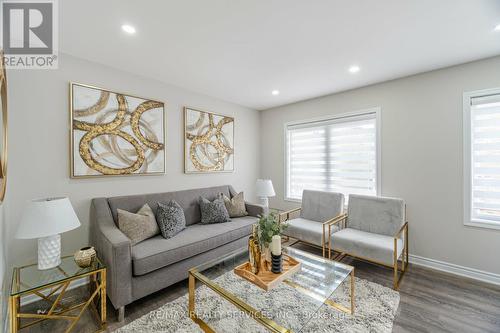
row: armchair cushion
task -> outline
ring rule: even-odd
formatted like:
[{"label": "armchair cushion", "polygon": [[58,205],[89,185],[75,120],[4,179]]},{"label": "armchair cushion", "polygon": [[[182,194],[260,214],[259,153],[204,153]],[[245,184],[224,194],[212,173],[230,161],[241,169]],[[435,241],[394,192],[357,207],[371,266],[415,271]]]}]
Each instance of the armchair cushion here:
[{"label": "armchair cushion", "polygon": [[340,193],[326,192],[322,191],[304,190],[302,195],[301,218],[319,222],[324,222],[343,213],[344,199],[344,195]]},{"label": "armchair cushion", "polygon": [[[343,252],[362,258],[388,265],[393,266],[394,238],[390,236],[383,235],[350,228],[345,228],[334,233],[332,237],[333,247],[337,252]],[[399,258],[403,250],[403,241],[398,238],[397,245],[397,257]]]},{"label": "armchair cushion", "polygon": [[392,237],[401,227],[405,221],[405,205],[404,200],[395,198],[377,197],[358,195],[349,195],[348,218],[347,226],[351,228]]},{"label": "armchair cushion", "polygon": [[[319,246],[322,246],[323,228],[322,223],[302,218],[297,218],[295,219],[291,219],[286,222],[288,226],[283,232],[284,235]],[[340,229],[337,225],[332,225],[331,230],[332,234]],[[328,226],[325,226],[325,231],[328,232]],[[328,241],[328,238],[325,240]]]}]

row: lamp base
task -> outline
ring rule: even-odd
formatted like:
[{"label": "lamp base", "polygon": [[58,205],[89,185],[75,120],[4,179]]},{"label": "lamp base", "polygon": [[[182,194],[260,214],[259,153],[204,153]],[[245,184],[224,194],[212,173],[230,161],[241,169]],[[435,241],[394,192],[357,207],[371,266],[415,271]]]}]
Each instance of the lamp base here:
[{"label": "lamp base", "polygon": [[45,270],[53,268],[59,266],[61,263],[61,239],[60,234],[50,236],[41,238],[38,239],[38,270]]},{"label": "lamp base", "polygon": [[265,207],[268,208],[269,204],[269,202],[268,197],[259,197],[259,201],[260,201],[259,203]]}]

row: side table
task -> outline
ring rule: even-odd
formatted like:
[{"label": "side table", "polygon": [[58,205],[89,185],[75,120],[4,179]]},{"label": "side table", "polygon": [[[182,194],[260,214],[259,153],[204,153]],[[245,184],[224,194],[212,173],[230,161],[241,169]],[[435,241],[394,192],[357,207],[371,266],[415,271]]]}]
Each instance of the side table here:
[{"label": "side table", "polygon": [[[75,262],[73,256],[62,257],[60,266],[46,270],[38,270],[37,264],[14,268],[9,302],[10,314],[10,332],[14,333],[20,330],[40,323],[47,320],[65,320],[70,321],[64,332],[72,332],[85,310],[89,309],[97,318],[98,332],[106,330],[106,268],[96,257],[89,267],[81,268]],[[89,284],[89,296],[73,305],[64,298],[71,284],[83,279],[87,279]],[[49,305],[46,309],[32,313],[21,312],[21,299],[28,296],[46,301]]]}]

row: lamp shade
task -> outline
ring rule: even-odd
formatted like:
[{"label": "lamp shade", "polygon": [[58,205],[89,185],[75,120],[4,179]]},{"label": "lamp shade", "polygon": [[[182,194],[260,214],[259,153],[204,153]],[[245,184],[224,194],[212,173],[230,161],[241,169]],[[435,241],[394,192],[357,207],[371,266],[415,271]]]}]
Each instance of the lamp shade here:
[{"label": "lamp shade", "polygon": [[80,222],[73,208],[69,199],[65,198],[52,198],[32,200],[27,205],[22,215],[15,237],[19,239],[29,239],[46,237],[62,233],[76,228],[80,226]]},{"label": "lamp shade", "polygon": [[275,196],[275,193],[272,182],[270,179],[258,179],[256,185],[256,195],[259,197],[271,197]]}]

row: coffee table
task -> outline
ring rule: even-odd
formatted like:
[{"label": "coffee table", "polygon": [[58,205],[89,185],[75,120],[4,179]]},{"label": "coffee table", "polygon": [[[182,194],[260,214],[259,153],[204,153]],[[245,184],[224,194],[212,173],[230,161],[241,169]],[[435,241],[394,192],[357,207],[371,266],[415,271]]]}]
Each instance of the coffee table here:
[{"label": "coffee table", "polygon": [[[211,289],[218,296],[229,302],[272,332],[301,332],[310,320],[314,320],[314,313],[319,311],[322,306],[330,306],[348,314],[354,314],[354,267],[290,247],[284,247],[282,251],[301,262],[301,267],[299,271],[282,283],[293,288],[286,290],[288,299],[280,299],[284,293],[268,292],[255,286],[250,282],[238,276],[235,284],[248,283],[248,288],[225,288],[214,281],[217,276],[232,270],[238,265],[248,260],[248,251],[239,250],[228,254],[222,257],[193,268],[189,272],[189,316],[194,321],[206,332],[215,332],[195,311],[195,290],[197,281]],[[350,275],[350,307],[336,303],[330,298],[335,291]],[[291,295],[295,302],[299,302],[298,306],[290,307],[287,302]],[[272,304],[271,308],[262,309],[254,304]],[[287,317],[310,318],[299,321],[288,321]],[[253,289],[249,299],[249,288]],[[308,310],[307,315],[300,312]],[[281,315],[288,312],[286,316]],[[305,304],[300,304],[301,300]]]}]

